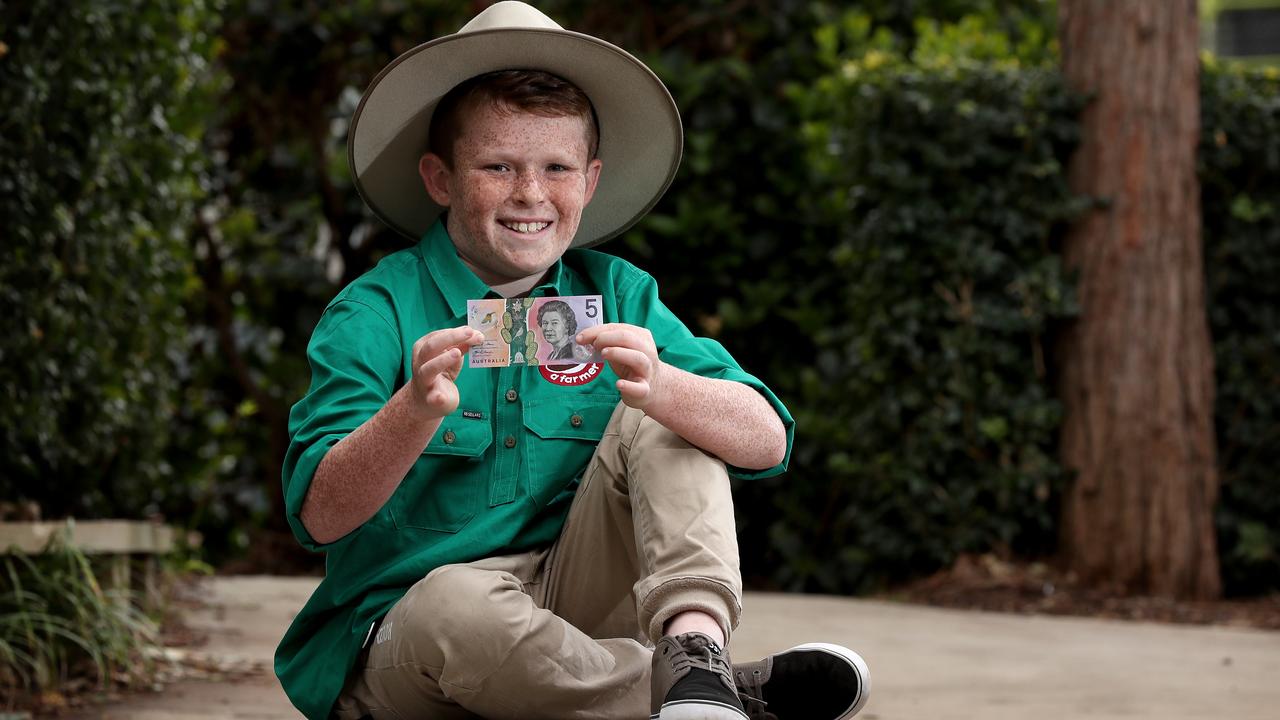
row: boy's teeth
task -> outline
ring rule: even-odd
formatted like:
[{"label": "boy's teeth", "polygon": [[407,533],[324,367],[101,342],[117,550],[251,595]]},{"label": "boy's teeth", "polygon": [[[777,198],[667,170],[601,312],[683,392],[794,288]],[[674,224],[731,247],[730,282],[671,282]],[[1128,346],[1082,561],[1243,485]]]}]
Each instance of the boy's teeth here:
[{"label": "boy's teeth", "polygon": [[505,226],[520,233],[524,233],[539,232],[550,224],[546,222],[536,222],[534,223],[504,223]]}]

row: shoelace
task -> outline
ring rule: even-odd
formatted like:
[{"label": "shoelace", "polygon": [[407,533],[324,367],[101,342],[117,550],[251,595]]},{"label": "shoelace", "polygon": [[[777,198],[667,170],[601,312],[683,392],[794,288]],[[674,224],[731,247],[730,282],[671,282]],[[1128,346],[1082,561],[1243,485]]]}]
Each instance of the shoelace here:
[{"label": "shoelace", "polygon": [[[732,684],[732,668],[723,656],[713,651],[711,647],[700,648],[705,655],[706,669],[711,672],[720,675]],[[701,668],[703,658],[696,655],[686,650],[677,654],[671,661],[673,670],[677,672],[688,666],[693,666]]]},{"label": "shoelace", "polygon": [[759,670],[753,670],[750,677],[742,670],[734,672],[738,680],[737,685],[743,691],[738,693],[739,698],[748,702],[744,702],[744,708],[751,720],[777,720],[776,716],[767,711],[767,702],[762,699],[762,689],[763,685],[762,674]]}]

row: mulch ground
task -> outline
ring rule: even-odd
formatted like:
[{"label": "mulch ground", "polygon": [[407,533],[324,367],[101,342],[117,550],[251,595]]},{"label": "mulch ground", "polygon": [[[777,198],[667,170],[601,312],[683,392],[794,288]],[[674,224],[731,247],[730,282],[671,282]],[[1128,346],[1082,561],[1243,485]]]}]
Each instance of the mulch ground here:
[{"label": "mulch ground", "polygon": [[1072,576],[1045,564],[1009,562],[992,555],[965,555],[948,569],[885,594],[881,598],[952,608],[1026,614],[1065,615],[1190,624],[1206,624],[1280,630],[1280,594],[1262,598],[1209,601],[1179,601],[1159,597],[1127,596],[1111,590],[1081,587]]}]

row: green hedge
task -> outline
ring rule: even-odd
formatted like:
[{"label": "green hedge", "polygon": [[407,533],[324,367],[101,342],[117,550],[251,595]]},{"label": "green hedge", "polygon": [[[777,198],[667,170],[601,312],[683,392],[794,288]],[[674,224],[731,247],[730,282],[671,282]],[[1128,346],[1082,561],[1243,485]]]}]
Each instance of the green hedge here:
[{"label": "green hedge", "polygon": [[[1031,46],[1015,51],[991,32],[960,32],[961,26],[922,24],[908,64],[898,43],[854,12],[811,28],[812,43],[760,48],[751,67],[732,56],[686,64],[668,55],[657,68],[682,103],[687,133],[686,165],[667,199],[626,240],[626,252],[656,273],[668,302],[701,331],[718,336],[744,364],[779,389],[800,420],[793,469],[781,480],[737,487],[744,571],[755,584],[839,592],[863,590],[944,566],[960,552],[989,550],[1035,556],[1055,550],[1058,504],[1066,473],[1055,458],[1061,409],[1052,394],[1052,336],[1057,322],[1076,312],[1071,284],[1059,265],[1055,238],[1086,201],[1069,195],[1063,172],[1075,142],[1081,100],[1069,97],[1048,57]],[[1228,593],[1257,593],[1280,588],[1280,482],[1274,474],[1280,407],[1272,390],[1280,369],[1280,307],[1272,279],[1279,269],[1280,97],[1276,73],[1222,69],[1210,64],[1204,72],[1202,163],[1206,257],[1218,383],[1218,430],[1223,486],[1218,522],[1223,573]]]},{"label": "green hedge", "polygon": [[1231,593],[1258,593],[1280,590],[1280,441],[1280,261],[1280,76],[1277,72],[1220,68],[1210,64],[1202,77],[1202,138],[1200,159],[1206,264],[1217,381],[1216,423],[1222,492],[1218,516],[1219,546],[1225,588]]},{"label": "green hedge", "polygon": [[[790,86],[787,103],[758,90],[766,81],[731,65],[703,70],[722,81],[713,91],[697,85],[685,110],[691,156],[671,199],[627,239],[635,254],[657,273],[668,301],[781,391],[799,421],[796,457],[784,480],[738,486],[744,569],[757,584],[838,592],[863,590],[944,566],[960,552],[992,550],[1032,556],[1053,552],[1063,469],[1055,458],[1061,410],[1051,391],[1054,322],[1076,313],[1071,283],[1060,266],[1055,239],[1085,201],[1068,193],[1063,170],[1076,141],[1079,100],[1068,95],[1056,72],[1001,61],[973,62],[936,55],[904,64],[894,52],[869,47],[856,59],[829,52],[830,72]],[[1273,280],[1280,270],[1280,80],[1271,73],[1210,66],[1204,72],[1201,171],[1210,313],[1217,358],[1217,421],[1223,488],[1218,517],[1221,561],[1228,594],[1253,594],[1280,589],[1280,481],[1272,470],[1279,463],[1280,293]],[[696,72],[668,73],[674,85],[700,82]],[[733,128],[744,115],[757,123]]]},{"label": "green hedge", "polygon": [[152,496],[173,483],[165,452],[187,331],[180,307],[188,288],[187,238],[194,198],[200,193],[195,153],[204,109],[197,79],[210,55],[212,12],[204,1],[116,0],[105,4],[46,1],[0,5],[0,113],[0,209],[5,235],[0,278],[0,432],[0,499],[38,501],[46,515],[139,515],[153,508]]},{"label": "green hedge", "polygon": [[1074,311],[1072,294],[1050,246],[1059,225],[1079,207],[1066,190],[1061,170],[1074,144],[1079,103],[1067,97],[1054,71],[1018,69],[1045,64],[1046,44],[1030,30],[1016,43],[976,16],[955,25],[918,22],[910,45],[860,10],[811,16],[789,13],[784,44],[741,36],[739,50],[708,58],[662,53],[654,66],[680,103],[686,129],[686,159],[675,184],[652,214],[610,251],[626,253],[657,276],[666,302],[699,330],[719,338],[747,368],[777,388],[798,418],[796,449],[789,474],[778,480],[740,483],[736,488],[743,569],[756,586],[843,592],[864,590],[943,566],[958,553],[1000,547],[1032,555],[1052,546],[1062,471],[1054,459],[1060,410],[1046,382],[1049,323]]},{"label": "green hedge", "polygon": [[848,66],[795,94],[807,122],[814,215],[830,224],[830,233],[812,233],[798,264],[775,276],[790,285],[780,322],[793,323],[810,342],[770,363],[800,422],[798,466],[773,499],[777,520],[769,530],[786,568],[774,574],[785,586],[830,591],[861,590],[946,564],[958,553],[1001,548],[1031,554],[1051,548],[1063,471],[1054,457],[1061,411],[1047,384],[1049,323],[1074,312],[1072,291],[1052,247],[1054,233],[1081,205],[1069,193],[1062,170],[1076,140],[1078,108],[1054,72],[1002,70],[981,63],[928,70],[892,63],[873,61]]}]

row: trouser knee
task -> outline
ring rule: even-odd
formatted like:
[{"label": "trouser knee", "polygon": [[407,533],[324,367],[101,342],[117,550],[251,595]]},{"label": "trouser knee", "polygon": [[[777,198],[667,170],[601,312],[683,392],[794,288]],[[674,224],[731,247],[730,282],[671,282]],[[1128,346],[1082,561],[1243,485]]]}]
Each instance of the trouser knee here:
[{"label": "trouser knee", "polygon": [[[401,644],[395,650],[400,659],[442,669],[447,676],[451,667],[468,668],[467,675],[482,676],[509,654],[513,637],[517,636],[521,624],[527,622],[528,597],[524,595],[520,581],[510,573],[478,569],[464,565],[449,565],[434,570],[411,588],[384,621],[379,634]],[[465,684],[466,678],[456,678]]]}]

